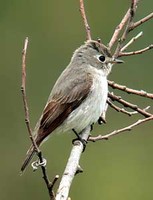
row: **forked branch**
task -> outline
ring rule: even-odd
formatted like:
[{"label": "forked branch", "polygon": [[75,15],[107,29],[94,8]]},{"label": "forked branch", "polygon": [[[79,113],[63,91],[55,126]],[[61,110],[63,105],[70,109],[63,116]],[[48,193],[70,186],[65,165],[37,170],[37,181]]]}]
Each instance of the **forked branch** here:
[{"label": "forked branch", "polygon": [[[139,35],[131,39],[128,43],[124,45],[124,41],[125,42],[128,35],[132,30],[144,23],[153,18],[153,13],[151,13],[145,17],[140,20],[136,22],[133,21],[139,0],[131,0],[131,5],[127,12],[123,18],[120,23],[116,28],[110,41],[108,45],[109,49],[111,49],[118,40],[117,48],[116,46],[115,52],[113,56],[115,57],[128,56],[140,54],[144,52],[153,48],[153,45],[149,45],[149,46],[140,50],[138,50],[130,52],[124,52],[127,47],[131,45],[134,41],[142,35],[142,34]],[[123,32],[121,36],[120,38],[120,35],[121,32]]]},{"label": "forked branch", "polygon": [[[107,101],[107,102],[110,107],[111,107],[118,112],[124,113],[125,114],[129,116],[131,116],[139,113],[136,111],[131,111],[131,112],[124,109],[125,108],[119,108],[121,107],[117,106],[116,105],[111,102],[113,101],[110,101],[109,97]],[[150,107],[151,106],[148,106],[142,110],[147,111]]]},{"label": "forked branch", "polygon": [[151,13],[145,17],[138,21],[134,23],[130,26],[129,31],[131,31],[142,24],[153,18],[153,12]]},{"label": "forked branch", "polygon": [[108,80],[109,87],[110,85],[113,89],[117,89],[125,92],[129,94],[132,94],[140,96],[145,97],[152,99],[153,99],[153,94],[151,93],[145,92],[147,91],[142,90],[138,91],[140,90],[131,89],[133,88],[128,88],[127,86],[118,84],[113,81]]},{"label": "forked branch", "polygon": [[123,107],[128,107],[135,111],[136,111],[145,117],[149,117],[153,115],[152,114],[143,109],[139,108],[138,106],[127,101],[123,99],[119,96],[114,95],[113,93],[109,93],[108,95],[110,99],[111,97],[112,101],[116,101],[121,104],[125,106]]},{"label": "forked branch", "polygon": [[130,15],[130,9],[128,9],[128,10],[118,26],[116,28],[110,41],[108,45],[109,49],[111,49],[114,45],[116,42],[117,40],[118,42],[119,36],[120,34],[128,20]]},{"label": "forked branch", "polygon": [[152,44],[148,46],[147,47],[136,51],[128,52],[120,52],[118,55],[118,57],[127,56],[129,56],[141,54],[153,48],[153,44]]},{"label": "forked branch", "polygon": [[111,137],[115,136],[126,131],[131,131],[132,129],[133,128],[139,125],[148,121],[153,120],[153,115],[151,115],[151,116],[144,119],[140,119],[134,123],[126,127],[116,130],[115,130],[112,132],[108,134],[104,135],[100,135],[93,137],[90,136],[88,140],[89,141],[95,142],[99,140],[107,140]]}]

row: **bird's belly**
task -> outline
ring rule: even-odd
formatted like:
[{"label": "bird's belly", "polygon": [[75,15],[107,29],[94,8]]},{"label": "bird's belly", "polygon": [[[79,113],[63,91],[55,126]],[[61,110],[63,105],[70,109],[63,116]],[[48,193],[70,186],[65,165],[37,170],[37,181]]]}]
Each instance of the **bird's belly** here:
[{"label": "bird's belly", "polygon": [[86,99],[81,103],[79,107],[74,110],[63,123],[59,128],[60,128],[60,131],[64,132],[69,130],[74,129],[79,133],[80,132],[86,127],[96,122],[98,122],[97,121],[104,110],[105,108],[107,98],[108,90],[108,86],[106,77],[102,76],[100,75],[102,74],[96,74],[95,78],[93,80],[93,84],[91,90],[91,91]]}]

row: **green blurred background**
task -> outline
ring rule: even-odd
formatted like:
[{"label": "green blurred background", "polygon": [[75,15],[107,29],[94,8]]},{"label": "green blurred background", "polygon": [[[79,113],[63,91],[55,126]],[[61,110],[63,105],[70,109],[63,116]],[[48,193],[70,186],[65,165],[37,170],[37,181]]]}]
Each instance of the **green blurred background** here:
[{"label": "green blurred background", "polygon": [[[20,91],[21,79],[21,52],[25,37],[29,36],[29,44],[27,56],[27,92],[29,103],[31,123],[33,128],[38,119],[47,99],[51,89],[55,81],[65,67],[69,62],[73,51],[85,41],[85,33],[82,21],[79,12],[79,0],[72,1],[48,0],[38,1],[24,0],[16,0],[10,1],[0,0],[0,68],[1,118],[1,126],[0,149],[1,154],[0,187],[0,199],[3,200],[49,199],[40,171],[33,173],[30,167],[23,176],[19,176],[20,166],[30,143],[24,121],[24,115],[21,95]],[[73,200],[79,199],[112,200],[127,200],[134,199],[136,200],[153,199],[153,146],[152,121],[136,128],[129,133],[117,136],[108,141],[93,143],[89,143],[85,152],[82,156],[80,164],[84,170],[84,173],[76,177],[72,185],[70,195]],[[103,43],[107,44],[115,27],[127,10],[130,0],[115,0],[111,1],[101,0],[86,1],[85,2],[88,17],[94,40],[98,37],[102,38]],[[153,55],[151,51],[141,55],[124,59],[126,64],[115,66],[109,79],[128,86],[134,88],[146,90],[152,92]],[[73,134],[63,134],[59,135],[54,135],[42,148],[44,156],[47,158],[48,162],[47,166],[50,180],[57,174],[61,175],[63,171],[72,146],[71,141],[74,136]],[[127,117],[109,108],[107,116],[107,124],[103,126],[96,125],[92,134],[104,134],[129,124],[142,116]],[[153,21],[149,21],[140,28],[136,29],[129,38],[135,35],[143,29],[145,35],[135,43],[129,50],[133,50],[142,48],[153,42]],[[137,20],[153,11],[153,0],[147,0],[140,3],[136,17]],[[139,97],[124,94],[123,96],[143,108],[148,105],[152,105],[152,101]],[[120,96],[121,92],[115,91]],[[152,107],[149,111],[153,112]]]}]

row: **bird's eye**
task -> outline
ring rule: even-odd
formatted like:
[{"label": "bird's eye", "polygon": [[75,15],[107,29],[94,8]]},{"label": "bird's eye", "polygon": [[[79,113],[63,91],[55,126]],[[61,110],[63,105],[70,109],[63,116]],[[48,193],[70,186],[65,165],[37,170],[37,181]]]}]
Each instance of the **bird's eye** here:
[{"label": "bird's eye", "polygon": [[99,61],[104,62],[105,60],[105,56],[101,55],[98,57]]}]

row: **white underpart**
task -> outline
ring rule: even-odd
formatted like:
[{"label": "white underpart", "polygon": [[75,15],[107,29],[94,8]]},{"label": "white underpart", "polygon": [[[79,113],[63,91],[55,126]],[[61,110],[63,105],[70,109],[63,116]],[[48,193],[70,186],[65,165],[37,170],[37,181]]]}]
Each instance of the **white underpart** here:
[{"label": "white underpart", "polygon": [[90,67],[90,72],[92,73],[93,77],[93,82],[90,93],[89,94],[87,98],[82,102],[80,106],[73,111],[68,117],[55,131],[58,132],[66,132],[66,131],[74,129],[79,133],[86,127],[98,121],[99,118],[102,113],[104,112],[107,98],[108,91],[108,87],[106,75],[104,73],[101,69],[97,69],[89,65],[88,67]]}]

